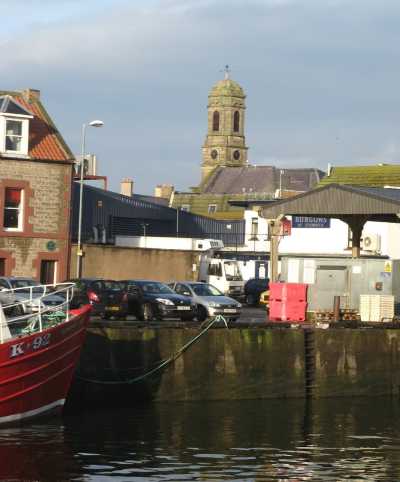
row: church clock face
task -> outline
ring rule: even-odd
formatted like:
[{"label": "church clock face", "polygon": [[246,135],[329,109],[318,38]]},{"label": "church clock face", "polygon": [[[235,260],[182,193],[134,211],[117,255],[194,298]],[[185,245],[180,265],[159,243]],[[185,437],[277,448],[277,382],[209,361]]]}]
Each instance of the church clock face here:
[{"label": "church clock face", "polygon": [[214,150],[211,151],[211,157],[213,160],[217,159],[218,155],[218,151],[214,149]]},{"label": "church clock face", "polygon": [[239,150],[235,150],[233,153],[233,156],[234,160],[239,160],[240,158],[240,152]]}]

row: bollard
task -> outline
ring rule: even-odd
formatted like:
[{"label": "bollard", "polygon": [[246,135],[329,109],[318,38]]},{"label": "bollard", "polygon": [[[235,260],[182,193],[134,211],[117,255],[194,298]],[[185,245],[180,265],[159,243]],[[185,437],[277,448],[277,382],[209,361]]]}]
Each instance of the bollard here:
[{"label": "bollard", "polygon": [[334,296],[334,300],[333,309],[334,316],[333,318],[335,322],[340,321],[340,296]]}]

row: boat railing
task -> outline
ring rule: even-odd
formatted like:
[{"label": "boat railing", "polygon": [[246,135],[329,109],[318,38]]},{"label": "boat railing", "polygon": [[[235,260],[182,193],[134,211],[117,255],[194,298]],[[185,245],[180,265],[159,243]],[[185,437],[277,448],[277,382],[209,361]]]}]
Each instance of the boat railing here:
[{"label": "boat railing", "polygon": [[10,289],[2,289],[0,292],[0,344],[12,338],[41,331],[61,322],[69,321],[70,317],[70,309],[71,301],[73,297],[75,284],[70,282],[54,284],[40,284],[33,286],[26,286]]}]

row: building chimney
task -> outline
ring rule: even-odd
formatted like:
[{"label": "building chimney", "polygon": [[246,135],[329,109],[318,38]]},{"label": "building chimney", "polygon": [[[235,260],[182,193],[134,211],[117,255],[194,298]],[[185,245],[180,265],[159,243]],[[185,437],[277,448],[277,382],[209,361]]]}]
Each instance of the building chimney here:
[{"label": "building chimney", "polygon": [[154,195],[156,197],[167,199],[169,201],[173,192],[174,192],[174,186],[169,184],[163,184],[155,186]]},{"label": "building chimney", "polygon": [[40,98],[40,90],[34,89],[26,89],[22,91],[22,94],[25,100],[29,102],[37,100],[41,99]]},{"label": "building chimney", "polygon": [[130,178],[124,178],[123,180],[122,178],[120,189],[120,194],[127,196],[132,197],[133,193],[134,181]]}]

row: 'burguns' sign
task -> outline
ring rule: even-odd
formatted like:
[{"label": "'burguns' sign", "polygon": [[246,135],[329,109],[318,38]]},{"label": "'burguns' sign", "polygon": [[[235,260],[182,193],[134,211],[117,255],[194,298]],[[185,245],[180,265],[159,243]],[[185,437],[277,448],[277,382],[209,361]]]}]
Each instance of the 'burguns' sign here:
[{"label": "'burguns' sign", "polygon": [[330,228],[330,218],[309,217],[299,216],[292,216],[292,227],[295,228]]}]

